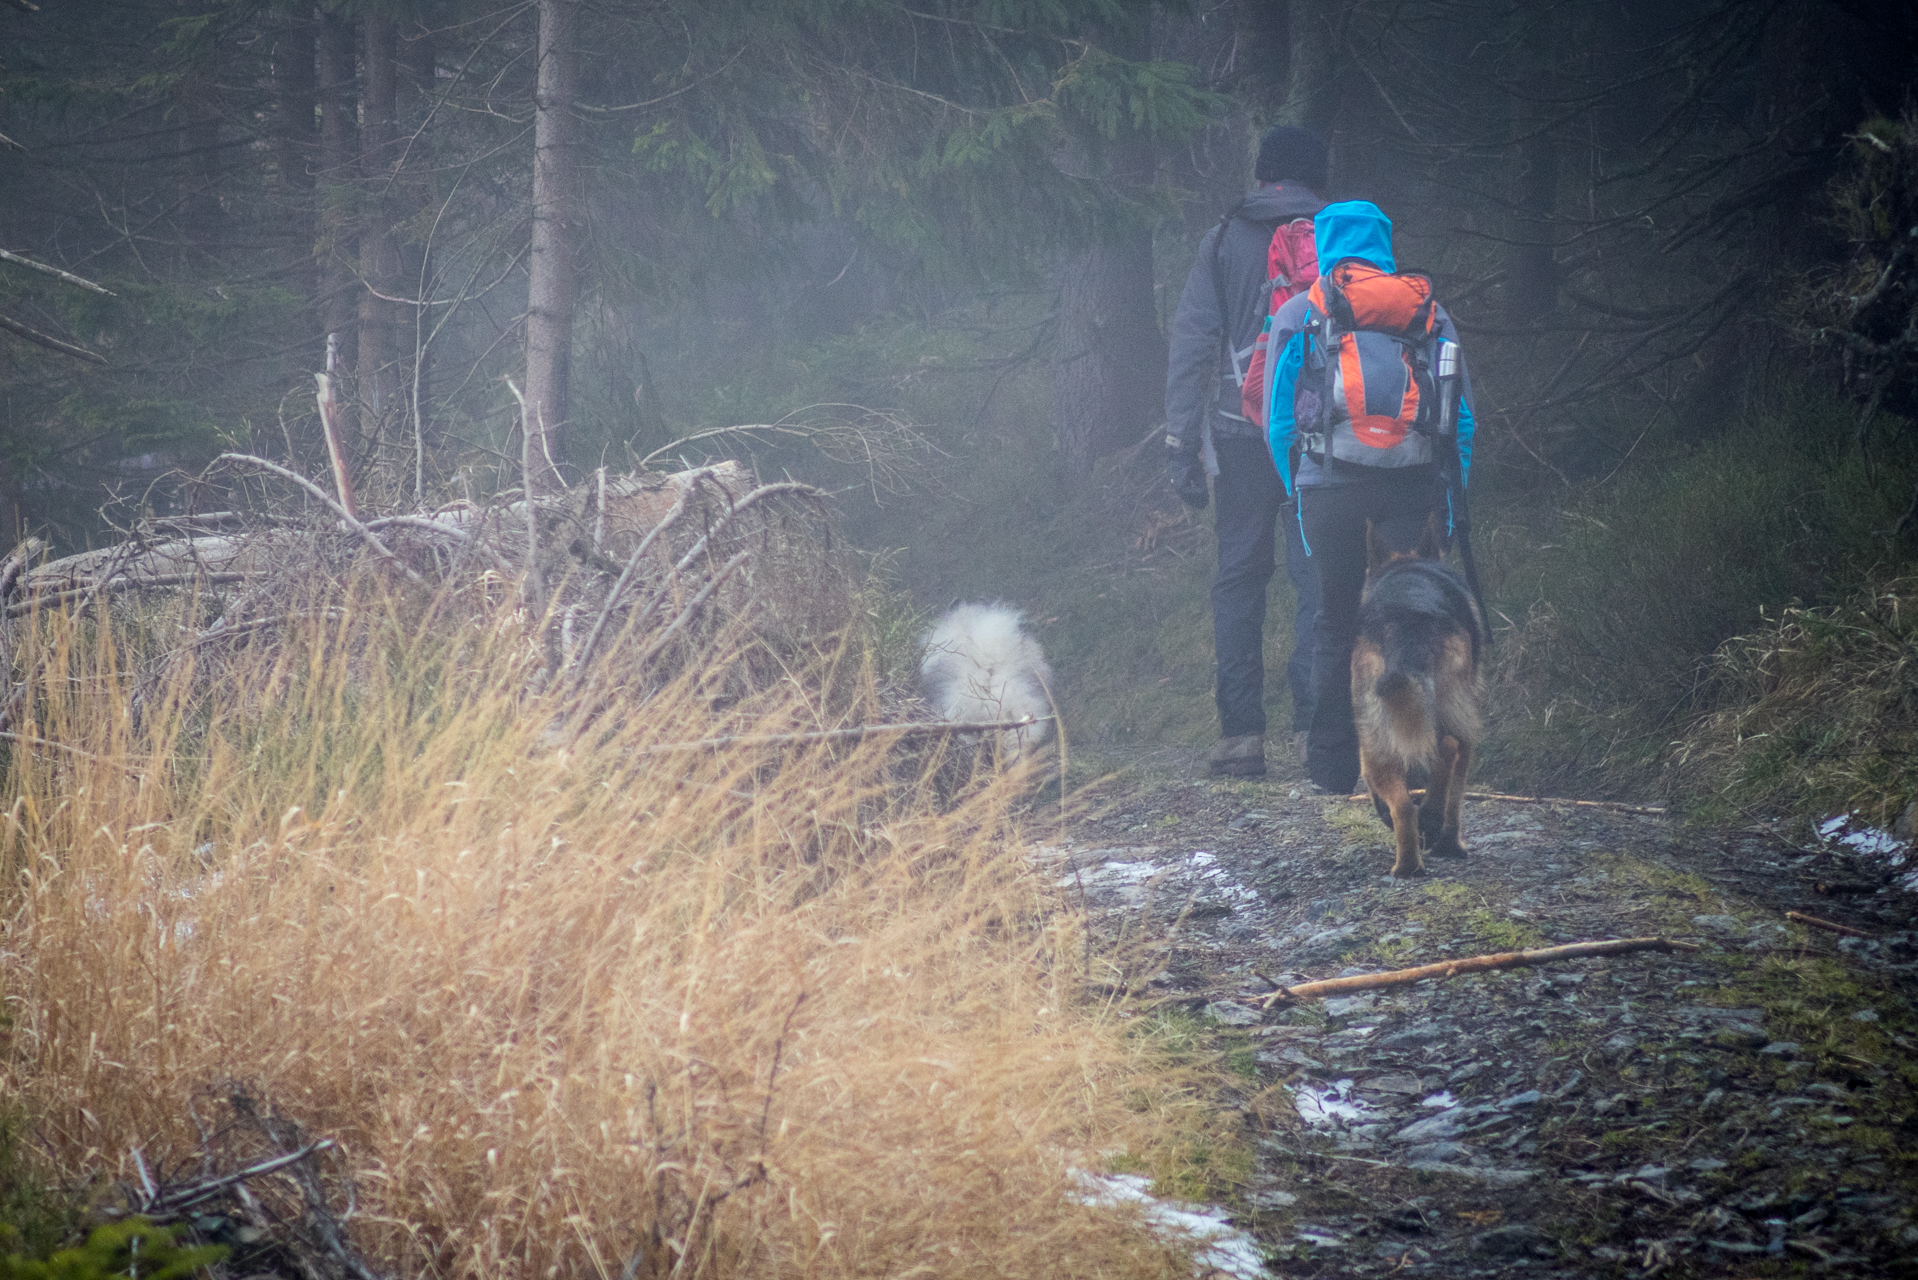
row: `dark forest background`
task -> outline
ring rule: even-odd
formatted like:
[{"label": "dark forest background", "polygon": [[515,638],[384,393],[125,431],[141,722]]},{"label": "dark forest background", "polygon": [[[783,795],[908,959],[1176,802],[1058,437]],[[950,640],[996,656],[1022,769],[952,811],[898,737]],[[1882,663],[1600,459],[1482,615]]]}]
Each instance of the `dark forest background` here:
[{"label": "dark forest background", "polygon": [[[1875,607],[1911,558],[1915,188],[1910,115],[1918,6],[1831,0],[1193,0],[535,0],[503,5],[465,0],[5,0],[0,13],[0,248],[110,289],[103,295],[17,262],[0,263],[0,534],[85,546],[135,514],[220,501],[190,477],[229,444],[324,473],[311,378],[334,350],[359,482],[369,501],[399,510],[719,450],[842,488],[852,538],[873,558],[875,617],[899,631],[955,595],[1004,597],[1027,607],[1058,662],[1074,720],[1092,742],[1202,741],[1210,726],[1209,531],[1159,484],[1165,327],[1198,239],[1247,185],[1257,136],[1274,122],[1310,125],[1332,144],[1331,197],[1374,199],[1396,220],[1400,263],[1431,271],[1472,358],[1481,426],[1474,488],[1499,628],[1500,737],[1486,766],[1511,784],[1641,787],[1736,751],[1697,728],[1727,709],[1725,643],[1799,607]],[[522,476],[522,421],[553,466]],[[1911,781],[1880,759],[1883,797]]]}]

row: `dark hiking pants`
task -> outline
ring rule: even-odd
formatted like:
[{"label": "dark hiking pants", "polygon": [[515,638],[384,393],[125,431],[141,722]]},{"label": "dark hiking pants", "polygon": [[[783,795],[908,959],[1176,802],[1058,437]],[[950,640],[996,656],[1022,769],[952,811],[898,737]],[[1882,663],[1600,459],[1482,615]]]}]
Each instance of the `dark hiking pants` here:
[{"label": "dark hiking pants", "polygon": [[1275,570],[1275,528],[1284,528],[1287,574],[1295,590],[1294,643],[1286,671],[1293,704],[1293,730],[1302,730],[1310,723],[1313,694],[1313,623],[1318,610],[1318,580],[1301,546],[1298,524],[1266,445],[1258,439],[1216,439],[1220,472],[1213,485],[1220,562],[1211,593],[1217,666],[1215,694],[1223,739],[1265,733],[1263,640],[1268,586]]},{"label": "dark hiking pants", "polygon": [[1350,697],[1350,660],[1358,629],[1358,614],[1365,581],[1367,520],[1391,526],[1413,540],[1442,495],[1433,469],[1418,467],[1376,473],[1349,484],[1307,488],[1300,491],[1304,537],[1320,586],[1320,608],[1314,648],[1315,705],[1308,733],[1307,770],[1314,783],[1332,792],[1351,793],[1360,775],[1358,746]]}]

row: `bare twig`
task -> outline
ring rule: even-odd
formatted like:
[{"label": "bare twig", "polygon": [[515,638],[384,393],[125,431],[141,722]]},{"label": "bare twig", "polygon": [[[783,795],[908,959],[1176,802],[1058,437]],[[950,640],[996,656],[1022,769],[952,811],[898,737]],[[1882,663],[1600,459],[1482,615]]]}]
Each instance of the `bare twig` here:
[{"label": "bare twig", "polygon": [[603,549],[606,497],[606,468],[603,464],[595,471],[596,481],[595,516],[592,544],[593,551],[597,554]]},{"label": "bare twig", "polygon": [[0,730],[0,738],[35,747],[63,751],[91,760],[98,758],[94,754],[66,744],[4,730]]},{"label": "bare twig", "polygon": [[118,296],[97,283],[55,267],[41,263],[0,248],[0,260],[29,268],[52,276],[77,287],[102,295],[111,297]]},{"label": "bare twig", "polygon": [[401,514],[368,521],[367,526],[371,531],[394,525],[452,538],[488,556],[496,569],[509,577],[513,571],[511,564],[495,548],[458,527],[427,517]]},{"label": "bare twig", "polygon": [[769,1072],[766,1097],[759,1126],[760,1154],[763,1163],[767,1147],[767,1133],[775,1083],[783,1052],[784,1041],[789,1031],[794,1017],[809,994],[802,989],[787,1014],[779,1036],[775,1042],[773,1057]]},{"label": "bare twig", "polygon": [[398,567],[410,581],[421,582],[420,575],[401,561],[368,527],[310,480],[296,472],[257,456],[237,453],[223,453],[216,458],[214,465],[223,462],[243,463],[266,470],[300,485],[339,516],[344,524],[380,556]]},{"label": "bare twig", "polygon": [[609,591],[592,628],[574,660],[576,668],[582,676],[608,622],[646,554],[657,539],[684,515],[698,486],[713,474],[713,468],[700,468],[686,474],[686,488],[662,519],[645,535],[629,557],[626,566]]},{"label": "bare twig", "polygon": [[765,499],[787,493],[793,493],[824,499],[824,493],[814,486],[800,482],[787,481],[763,485],[748,493],[716,520],[675,564],[667,577],[654,592],[651,598],[638,610],[632,625],[636,627],[643,625],[664,600],[667,593],[683,574],[732,523],[744,511]]},{"label": "bare twig", "polygon": [[344,610],[327,609],[315,614],[287,613],[225,625],[218,623],[199,634],[182,649],[190,649],[203,645],[252,633],[308,618],[313,618],[323,621],[336,621],[345,616]]},{"label": "bare twig", "polygon": [[1049,716],[997,722],[915,722],[861,726],[832,730],[769,735],[731,735],[678,743],[662,744],[642,750],[641,755],[680,753],[744,747],[771,747],[823,742],[856,740],[868,737],[889,735],[900,738],[947,736],[953,734],[1030,728],[1053,719]]},{"label": "bare twig", "polygon": [[[1466,791],[1463,798],[1478,801],[1530,804],[1561,805],[1599,809],[1617,812],[1648,815],[1663,815],[1668,811],[1662,806],[1649,806],[1620,802],[1587,800],[1499,793]],[[1351,802],[1369,802],[1372,798],[1369,793],[1361,792],[1346,797]],[[1426,793],[1421,789],[1413,789],[1409,794],[1421,797]]]},{"label": "bare twig", "polygon": [[1696,945],[1654,937],[1578,943],[1532,950],[1483,955],[1393,971],[1305,983],[1275,991],[1264,999],[1262,1007],[1345,992],[1406,984],[1428,979],[1445,979],[1459,974],[1528,966],[1584,957],[1611,955],[1650,950],[1668,951],[1696,951]]},{"label": "bare twig", "polygon": [[4,314],[0,314],[0,329],[4,329],[23,339],[50,350],[92,363],[103,365],[108,363],[105,357],[90,350],[40,332]]},{"label": "bare twig", "polygon": [[697,612],[727,579],[753,555],[750,551],[741,551],[732,557],[688,602],[677,618],[662,631],[640,656],[639,662],[642,667],[659,653],[671,639],[685,627]]},{"label": "bare twig", "polygon": [[[291,1161],[285,1166],[289,1175],[299,1188],[305,1203],[307,1225],[348,1276],[361,1280],[387,1280],[373,1269],[347,1238],[328,1206],[320,1183],[307,1161]],[[231,1093],[230,1104],[236,1113],[253,1124],[266,1138],[282,1149],[300,1147],[297,1128],[270,1111],[263,1112],[250,1097],[237,1088]]]},{"label": "bare twig", "polygon": [[1871,938],[1877,936],[1865,931],[1792,910],[1785,913],[1786,918],[1809,927],[1841,935],[1862,938]]},{"label": "bare twig", "polygon": [[[160,574],[136,577],[118,574],[106,579],[96,578],[83,587],[74,587],[54,592],[35,592],[7,606],[4,615],[8,620],[76,599],[84,599],[89,603],[98,595],[140,590],[169,588],[191,584],[222,585],[244,581],[248,575],[238,572]],[[85,604],[78,612],[85,612]]]},{"label": "bare twig", "polygon": [[131,1152],[140,1180],[146,1203],[150,1204],[159,1198],[159,1193],[144,1159],[143,1153],[138,1147],[134,1147]]},{"label": "bare twig", "polygon": [[666,445],[652,451],[638,460],[638,467],[643,470],[656,460],[664,456],[680,452],[683,446],[703,440],[739,434],[765,432],[808,439],[813,433],[807,429],[775,423],[771,424],[746,424],[709,429],[678,438]]},{"label": "bare twig", "polygon": [[[166,1192],[149,1191],[149,1204],[142,1212],[155,1218],[177,1215],[213,1196],[246,1180],[272,1173],[304,1160],[318,1152],[332,1149],[335,1145],[332,1139],[321,1139],[292,1152],[279,1155],[239,1171]],[[137,1148],[134,1155],[139,1159]]]}]

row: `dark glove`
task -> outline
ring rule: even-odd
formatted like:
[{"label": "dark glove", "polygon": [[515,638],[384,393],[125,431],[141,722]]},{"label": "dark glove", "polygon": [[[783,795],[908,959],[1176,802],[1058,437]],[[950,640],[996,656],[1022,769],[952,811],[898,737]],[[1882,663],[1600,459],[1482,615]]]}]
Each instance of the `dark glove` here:
[{"label": "dark glove", "polygon": [[1178,446],[1167,445],[1166,460],[1168,480],[1173,490],[1184,503],[1195,510],[1203,510],[1209,504],[1209,492],[1206,472],[1199,453]]}]

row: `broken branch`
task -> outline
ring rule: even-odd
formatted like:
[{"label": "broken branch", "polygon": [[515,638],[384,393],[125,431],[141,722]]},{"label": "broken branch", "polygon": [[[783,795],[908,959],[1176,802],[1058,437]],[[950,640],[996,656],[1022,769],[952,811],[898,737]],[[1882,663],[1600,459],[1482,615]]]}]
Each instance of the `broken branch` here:
[{"label": "broken branch", "polygon": [[661,632],[639,658],[642,666],[656,656],[675,635],[680,632],[702,606],[732,574],[752,556],[751,551],[741,551],[733,556],[708,582],[697,591],[676,619]]},{"label": "broken branch", "polygon": [[222,453],[214,462],[240,462],[263,469],[300,485],[339,516],[344,524],[382,558],[394,564],[410,581],[421,582],[420,575],[401,561],[379,538],[340,503],[327,494],[309,479],[292,470],[257,456],[237,453]]},{"label": "broken branch", "polygon": [[1613,955],[1646,950],[1673,951],[1695,951],[1697,946],[1655,937],[1578,943],[1524,951],[1489,954],[1387,972],[1310,982],[1279,990],[1264,999],[1262,1007],[1270,1009],[1277,1003],[1316,998],[1337,993],[1407,984],[1423,980],[1448,978],[1459,974],[1529,966],[1584,957]]},{"label": "broken branch", "polygon": [[7,619],[14,619],[76,599],[90,600],[100,593],[111,595],[119,592],[169,588],[188,585],[218,586],[243,581],[247,575],[237,572],[158,574],[138,577],[119,573],[109,579],[96,579],[90,584],[52,592],[38,591],[7,606],[4,615]]},{"label": "broken branch", "polygon": [[104,365],[109,363],[103,355],[40,332],[4,314],[0,314],[0,329],[4,329],[23,339],[50,350],[88,362]]},{"label": "broken branch", "polygon": [[678,521],[686,511],[700,482],[712,475],[712,468],[701,468],[686,474],[685,488],[670,510],[640,541],[629,558],[623,571],[610,589],[586,641],[573,660],[579,671],[579,679],[583,680],[585,667],[628,584],[637,572],[646,553],[660,535]]},{"label": "broken branch", "polygon": [[758,736],[732,735],[679,743],[661,744],[644,750],[639,754],[648,755],[724,749],[734,747],[765,747],[863,739],[868,736],[889,734],[902,738],[949,735],[954,733],[975,732],[1028,728],[1050,721],[1052,716],[996,722],[917,722],[886,725],[869,725],[836,730]]},{"label": "broken branch", "polygon": [[111,297],[116,296],[113,292],[96,283],[53,266],[47,265],[0,248],[0,261],[8,262],[47,274],[73,285],[98,294]]},{"label": "broken branch", "polygon": [[[357,519],[358,511],[356,498],[337,420],[337,400],[329,373],[314,374],[316,385],[316,403],[340,500],[339,504],[349,517]],[[336,348],[335,335],[329,335],[329,369]]]},{"label": "broken branch", "polygon": [[1876,936],[1868,932],[1793,910],[1785,913],[1787,919],[1814,928],[1841,935],[1862,938],[1870,938]]}]

